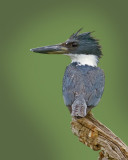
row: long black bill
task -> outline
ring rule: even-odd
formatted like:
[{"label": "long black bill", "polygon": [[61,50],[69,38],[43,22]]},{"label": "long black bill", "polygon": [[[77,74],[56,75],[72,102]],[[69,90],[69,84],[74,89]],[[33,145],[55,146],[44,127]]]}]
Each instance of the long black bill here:
[{"label": "long black bill", "polygon": [[67,52],[69,50],[67,48],[59,44],[57,45],[55,45],[42,47],[31,49],[29,50],[31,51],[39,53],[50,54],[63,54]]}]

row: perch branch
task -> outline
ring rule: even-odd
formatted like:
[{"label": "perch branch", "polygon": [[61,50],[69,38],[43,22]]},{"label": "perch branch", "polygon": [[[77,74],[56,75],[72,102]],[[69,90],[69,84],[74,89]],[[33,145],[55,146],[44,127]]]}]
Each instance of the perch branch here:
[{"label": "perch branch", "polygon": [[128,160],[128,146],[125,145],[113,132],[97,120],[94,117],[90,112],[86,117],[78,119],[77,118],[73,118],[71,123],[71,127],[74,134],[78,137],[80,141],[95,151],[101,150],[99,154],[99,160]]}]

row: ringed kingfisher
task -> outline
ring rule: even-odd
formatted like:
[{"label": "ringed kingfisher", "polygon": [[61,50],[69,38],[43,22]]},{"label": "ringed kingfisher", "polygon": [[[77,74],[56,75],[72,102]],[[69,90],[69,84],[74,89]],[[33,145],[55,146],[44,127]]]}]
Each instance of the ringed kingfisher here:
[{"label": "ringed kingfisher", "polygon": [[30,51],[46,54],[62,54],[66,55],[70,57],[72,61],[66,68],[63,79],[63,96],[65,105],[67,106],[71,114],[71,116],[76,117],[85,117],[92,108],[96,106],[99,102],[103,93],[104,90],[105,78],[103,70],[98,67],[97,66],[98,62],[102,55],[101,48],[97,39],[93,38],[91,34],[91,32],[87,32],[80,34],[81,29],[75,33],[70,36],[70,38],[63,43],[58,44],[54,45],[36,48],[30,49]]}]

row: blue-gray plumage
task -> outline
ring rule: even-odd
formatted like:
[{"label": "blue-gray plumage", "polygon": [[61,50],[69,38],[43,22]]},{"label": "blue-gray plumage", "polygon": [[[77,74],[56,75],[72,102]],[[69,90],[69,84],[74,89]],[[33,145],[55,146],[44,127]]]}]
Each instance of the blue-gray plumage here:
[{"label": "blue-gray plumage", "polygon": [[65,104],[69,109],[70,112],[72,116],[79,117],[85,117],[92,108],[96,106],[99,102],[103,93],[104,87],[104,82],[105,80],[104,73],[98,66],[97,68],[97,64],[102,55],[101,48],[98,42],[99,41],[95,39],[91,36],[91,32],[87,32],[82,34],[79,34],[79,33],[81,29],[80,30],[71,36],[70,37],[66,42],[59,44],[50,46],[42,47],[31,49],[31,51],[40,53],[49,54],[64,54],[70,56],[72,60],[72,63],[66,68],[63,80],[63,95]]},{"label": "blue-gray plumage", "polygon": [[[77,116],[84,117],[90,110],[98,104],[103,93],[104,87],[104,72],[98,67],[94,67],[86,65],[78,65],[78,63],[71,63],[66,69],[63,80],[63,94],[65,105],[68,106],[70,111],[72,112],[72,107],[73,105],[75,110],[73,111],[76,117]],[[77,111],[76,110],[80,107],[79,106],[85,107],[85,112],[81,111],[83,112],[77,113]]]}]

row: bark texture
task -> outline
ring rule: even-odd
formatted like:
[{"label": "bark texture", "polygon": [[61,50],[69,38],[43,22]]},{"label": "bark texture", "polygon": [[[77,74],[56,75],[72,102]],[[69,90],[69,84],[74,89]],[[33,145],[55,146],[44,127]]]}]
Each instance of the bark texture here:
[{"label": "bark texture", "polygon": [[97,120],[95,119],[91,113],[89,113],[86,117],[78,119],[77,118],[73,118],[71,123],[71,127],[74,134],[78,137],[80,141],[95,151],[101,150],[100,151],[99,156],[99,160],[128,160],[128,146],[121,141],[113,132]]}]

